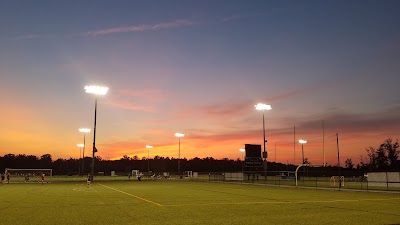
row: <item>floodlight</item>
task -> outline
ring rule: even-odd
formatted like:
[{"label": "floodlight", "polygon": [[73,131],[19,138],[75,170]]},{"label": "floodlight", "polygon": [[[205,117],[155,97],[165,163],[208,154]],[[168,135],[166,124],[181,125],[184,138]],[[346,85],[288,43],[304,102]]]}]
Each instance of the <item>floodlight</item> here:
[{"label": "floodlight", "polygon": [[242,148],[238,150],[241,152],[245,152],[245,149]]},{"label": "floodlight", "polygon": [[154,147],[150,145],[146,145],[146,148],[152,148]]},{"label": "floodlight", "polygon": [[84,144],[77,144],[77,147],[84,147]]},{"label": "floodlight", "polygon": [[255,105],[256,110],[270,110],[272,109],[271,105],[261,103],[257,103],[259,104]]},{"label": "floodlight", "polygon": [[178,137],[184,137],[184,134],[182,133],[175,133],[175,136]]},{"label": "floodlight", "polygon": [[90,133],[91,129],[89,128],[79,128],[79,132],[86,133]]},{"label": "floodlight", "polygon": [[90,93],[98,95],[103,95],[107,94],[109,88],[107,87],[100,86],[96,86],[92,85],[93,86],[85,86],[86,93]]},{"label": "floodlight", "polygon": [[299,142],[301,144],[306,144],[308,142],[306,140],[300,139]]}]

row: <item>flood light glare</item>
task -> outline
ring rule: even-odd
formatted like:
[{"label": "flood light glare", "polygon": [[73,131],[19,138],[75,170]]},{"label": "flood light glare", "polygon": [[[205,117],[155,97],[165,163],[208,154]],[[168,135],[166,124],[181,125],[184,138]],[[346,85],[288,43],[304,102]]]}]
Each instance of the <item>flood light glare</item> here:
[{"label": "flood light glare", "polygon": [[79,131],[83,133],[90,133],[91,129],[89,128],[79,128]]},{"label": "flood light glare", "polygon": [[154,147],[150,145],[146,145],[146,148],[152,148]]},{"label": "flood light glare", "polygon": [[306,140],[300,139],[299,142],[301,144],[306,144],[308,142]]},{"label": "flood light glare", "polygon": [[86,91],[86,93],[90,93],[98,95],[106,95],[108,91],[109,88],[108,87],[98,86],[93,85],[91,86],[85,86],[84,88]]},{"label": "flood light glare", "polygon": [[245,152],[245,149],[242,148],[238,150],[241,152]]},{"label": "flood light glare", "polygon": [[182,133],[175,133],[175,136],[178,137],[184,137],[184,134]]},{"label": "flood light glare", "polygon": [[259,104],[255,105],[256,110],[270,110],[272,109],[271,105],[261,103],[257,103]]},{"label": "flood light glare", "polygon": [[77,144],[77,147],[84,147],[84,144]]}]

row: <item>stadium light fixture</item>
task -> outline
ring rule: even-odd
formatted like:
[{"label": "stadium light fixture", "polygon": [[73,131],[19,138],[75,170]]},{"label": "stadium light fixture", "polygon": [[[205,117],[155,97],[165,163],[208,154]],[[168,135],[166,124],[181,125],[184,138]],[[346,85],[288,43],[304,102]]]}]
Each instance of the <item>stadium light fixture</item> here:
[{"label": "stadium light fixture", "polygon": [[91,129],[89,128],[79,128],[79,132],[86,133],[90,133]]},{"label": "stadium light fixture", "polygon": [[268,155],[266,149],[266,142],[267,142],[265,134],[265,126],[264,111],[267,110],[271,110],[272,108],[272,106],[268,104],[261,103],[257,103],[259,104],[255,105],[256,110],[261,110],[263,113],[263,142],[264,148],[263,157],[264,161],[265,175],[266,180],[267,178],[267,159]]},{"label": "stadium light fixture", "polygon": [[245,149],[241,148],[239,150],[242,154],[242,172],[243,174],[244,166],[244,155]]},{"label": "stadium light fixture", "polygon": [[154,147],[150,145],[146,145],[146,147],[148,151],[148,159],[147,157],[148,165],[148,172],[150,172],[150,168],[149,170],[150,167],[150,165],[149,162],[150,164],[149,157],[149,150]]},{"label": "stadium light fixture", "polygon": [[256,105],[255,106],[256,110],[270,110],[272,109],[271,105],[267,104],[259,103]]},{"label": "stadium light fixture", "polygon": [[304,155],[304,144],[308,143],[307,142],[306,140],[302,139],[301,140],[300,138],[299,143],[302,144],[302,163],[305,164],[305,161],[304,158],[305,160]]},{"label": "stadium light fixture", "polygon": [[[92,160],[91,167],[90,180],[93,181],[94,173],[95,156],[95,152],[97,152],[97,149],[95,144],[96,138],[96,127],[97,109],[97,96],[95,99],[95,108],[94,127],[94,131],[93,129],[94,134],[93,143]],[[87,91],[85,92],[88,93],[96,95],[96,96],[101,95],[106,95],[109,89],[108,87],[92,85],[90,86],[86,86],[83,88]]]},{"label": "stadium light fixture", "polygon": [[85,86],[86,93],[90,93],[98,95],[106,95],[108,91],[109,88],[108,87],[92,85],[90,86]]},{"label": "stadium light fixture", "polygon": [[306,140],[300,139],[299,142],[301,144],[306,144],[308,142]]},{"label": "stadium light fixture", "polygon": [[184,134],[182,133],[175,133],[175,136],[178,137],[184,137]]},{"label": "stadium light fixture", "polygon": [[79,132],[84,133],[84,141],[83,145],[84,143],[82,154],[83,152],[82,156],[83,160],[82,161],[82,168],[81,173],[82,171],[81,175],[83,175],[85,173],[84,170],[85,166],[84,168],[85,154],[85,145],[86,145],[85,141],[85,137],[86,133],[90,133],[91,129],[89,128],[79,128]]},{"label": "stadium light fixture", "polygon": [[182,177],[180,173],[180,138],[185,136],[184,135],[183,133],[175,133],[175,136],[178,137],[179,142],[178,153],[178,173],[180,177],[181,179]]},{"label": "stadium light fixture", "polygon": [[244,155],[245,149],[242,148],[238,150],[242,153],[242,160],[244,160]]}]

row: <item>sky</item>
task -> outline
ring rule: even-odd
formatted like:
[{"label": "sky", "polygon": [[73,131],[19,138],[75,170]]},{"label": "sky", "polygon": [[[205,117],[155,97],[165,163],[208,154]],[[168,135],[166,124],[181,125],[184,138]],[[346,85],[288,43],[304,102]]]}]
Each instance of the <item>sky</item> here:
[{"label": "sky", "polygon": [[[248,1],[244,0],[198,1],[90,1],[30,1],[0,0],[0,154],[52,155],[53,159],[79,158],[81,150],[75,145],[83,142],[84,135],[77,130],[82,127],[93,128],[95,101],[97,97],[97,124],[96,139],[97,155],[104,159],[118,159],[125,155],[130,156],[147,157],[146,145],[154,145],[148,156],[178,157],[178,138],[173,135],[178,131],[186,135],[181,139],[180,154],[182,158],[207,157],[236,159],[242,157],[240,150],[246,144],[263,144],[263,117],[264,112],[268,162],[301,163],[302,146],[297,141],[304,138],[309,142],[303,146],[305,157],[313,164],[322,164],[325,156],[326,163],[336,165],[338,146],[342,163],[349,157],[356,164],[366,155],[366,147],[377,147],[387,138],[398,139],[400,130],[400,1],[339,0],[335,1],[284,1]],[[98,97],[84,92],[85,85],[101,85],[109,87],[107,95]],[[92,149],[93,131],[85,136],[86,142],[85,154],[90,156]],[[256,103],[272,104],[272,110],[263,112],[255,110]],[[339,146],[336,141],[336,132],[339,137]]]}]

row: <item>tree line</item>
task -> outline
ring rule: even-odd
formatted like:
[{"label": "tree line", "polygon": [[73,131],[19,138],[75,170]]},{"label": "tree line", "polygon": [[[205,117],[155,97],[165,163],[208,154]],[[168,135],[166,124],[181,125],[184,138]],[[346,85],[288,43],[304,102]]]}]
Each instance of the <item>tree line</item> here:
[{"label": "tree line", "polygon": [[[91,156],[80,160],[75,158],[53,160],[51,154],[45,154],[39,157],[33,155],[17,154],[19,155],[7,154],[2,157],[0,155],[0,171],[4,171],[5,168],[24,169],[52,169],[54,175],[77,175],[78,173],[85,174],[89,173],[92,160]],[[125,155],[117,160],[105,160],[100,157],[95,157],[95,173],[102,172],[109,175],[111,171],[127,174],[133,170],[137,170],[145,172],[150,171],[159,173],[164,172],[178,172],[178,159],[158,156],[148,159],[144,157],[140,159],[138,156],[130,157]],[[344,161],[343,172],[347,171],[349,172],[357,170],[361,172],[374,171],[400,171],[400,161],[397,159],[400,153],[398,140],[394,142],[391,138],[386,140],[377,148],[370,147],[366,149],[368,156],[361,157],[360,163],[354,168],[352,160],[348,158]],[[192,159],[180,159],[181,168],[180,171],[213,172],[233,172],[245,170],[244,163],[239,159],[230,159],[226,158],[220,159],[216,159],[212,157],[200,158],[196,157]],[[268,162],[268,171],[294,171],[297,167],[291,164],[287,164]],[[339,168],[335,165],[325,167],[321,170],[334,172]],[[82,169],[82,160],[85,168]]]}]

